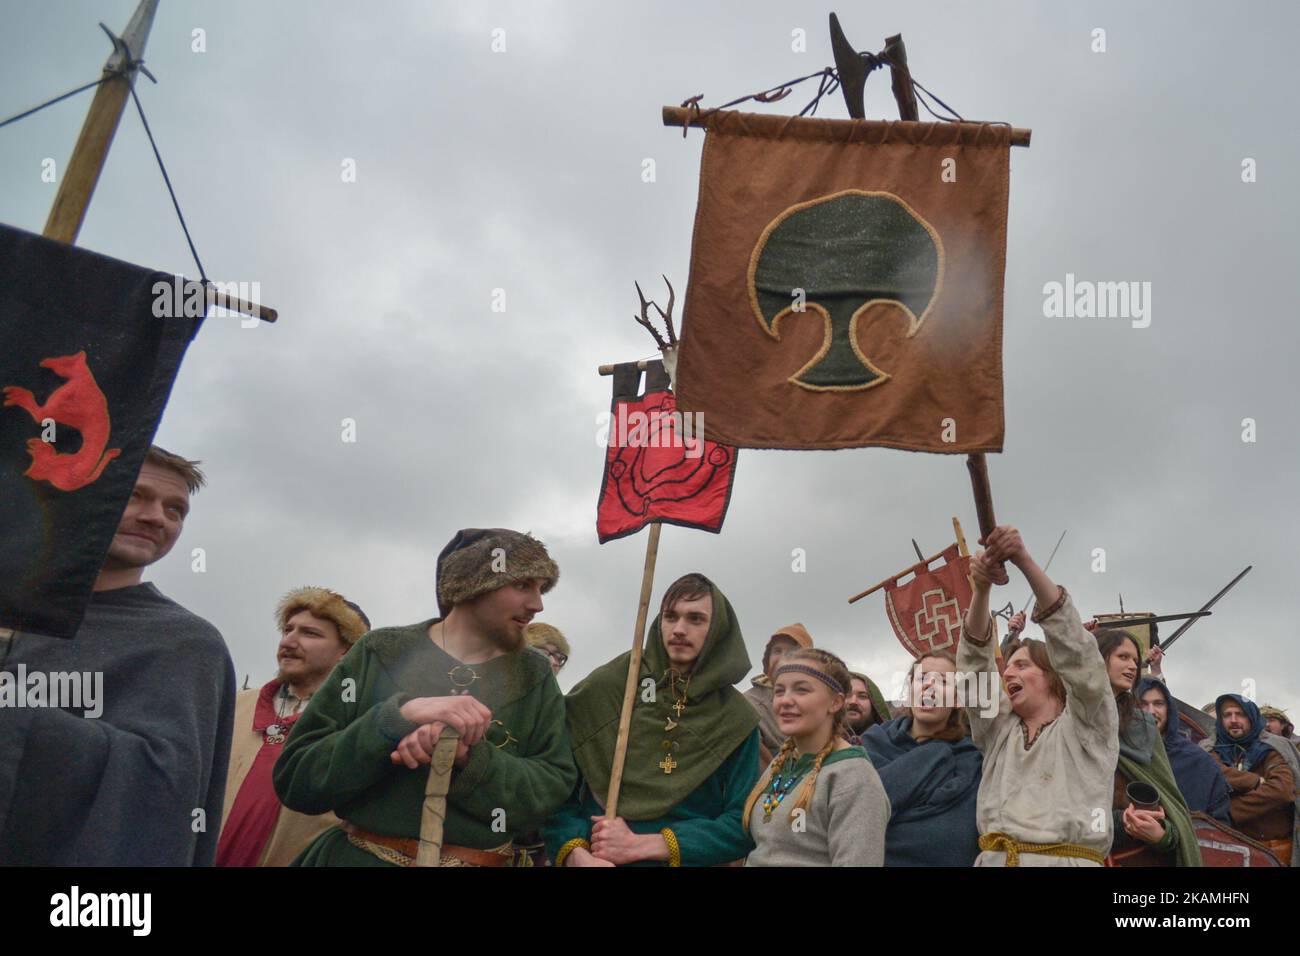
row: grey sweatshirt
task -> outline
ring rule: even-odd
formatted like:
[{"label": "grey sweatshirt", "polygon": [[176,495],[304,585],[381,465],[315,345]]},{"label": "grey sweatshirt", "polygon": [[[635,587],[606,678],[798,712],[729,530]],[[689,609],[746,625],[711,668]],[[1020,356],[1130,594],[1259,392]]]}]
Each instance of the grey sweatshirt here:
[{"label": "grey sweatshirt", "polygon": [[860,748],[851,748],[852,753],[823,766],[817,778],[808,810],[796,817],[793,811],[805,779],[798,781],[766,823],[763,818],[763,796],[759,797],[750,816],[749,829],[756,846],[746,860],[745,866],[773,867],[788,866],[884,866],[885,832],[892,812],[888,798],[875,770]]},{"label": "grey sweatshirt", "polygon": [[83,716],[94,709],[43,706],[0,705],[0,865],[210,865],[215,855],[229,754],[236,687],[232,663],[222,635],[210,624],[164,596],[151,583],[94,593],[80,631],[70,640],[18,632],[0,648],[0,677],[12,691],[20,674],[31,688],[34,673],[71,672],[101,674],[100,717]]}]

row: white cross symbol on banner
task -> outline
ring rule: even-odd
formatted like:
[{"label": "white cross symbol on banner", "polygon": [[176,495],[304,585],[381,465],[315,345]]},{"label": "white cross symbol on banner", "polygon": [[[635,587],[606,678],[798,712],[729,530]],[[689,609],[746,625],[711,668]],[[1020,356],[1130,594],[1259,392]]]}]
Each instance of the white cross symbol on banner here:
[{"label": "white cross symbol on banner", "polygon": [[[922,609],[915,614],[915,626],[918,640],[928,641],[931,650],[940,650],[954,646],[960,634],[960,609],[955,598],[944,599],[945,595],[942,589],[935,589],[922,593]],[[935,640],[942,628],[943,641]]]}]

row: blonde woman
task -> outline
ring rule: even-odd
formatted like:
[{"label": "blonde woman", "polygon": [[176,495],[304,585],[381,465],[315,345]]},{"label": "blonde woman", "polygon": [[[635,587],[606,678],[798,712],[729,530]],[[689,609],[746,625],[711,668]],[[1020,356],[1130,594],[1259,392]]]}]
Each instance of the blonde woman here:
[{"label": "blonde woman", "polygon": [[889,802],[879,778],[863,750],[843,739],[846,699],[851,679],[844,662],[831,653],[811,648],[787,652],[773,676],[773,710],[785,741],[747,800],[743,822],[756,847],[746,860],[746,866],[883,866],[886,828],[890,817]]}]

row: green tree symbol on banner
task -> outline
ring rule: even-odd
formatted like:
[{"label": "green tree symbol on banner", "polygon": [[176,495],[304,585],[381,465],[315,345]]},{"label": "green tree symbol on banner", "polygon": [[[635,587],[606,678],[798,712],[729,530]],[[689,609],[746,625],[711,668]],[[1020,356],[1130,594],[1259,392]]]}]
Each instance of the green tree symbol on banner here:
[{"label": "green tree symbol on banner", "polygon": [[938,233],[900,198],[890,193],[847,190],[790,207],[769,224],[756,245],[749,272],[750,303],[764,332],[779,342],[778,322],[795,311],[796,290],[804,289],[805,309],[821,316],[826,328],[822,349],[789,380],[809,390],[856,390],[882,384],[890,378],[857,347],[856,324],[861,313],[874,302],[892,302],[905,311],[909,319],[907,338],[916,334],[926,317],[942,282],[943,252]]}]

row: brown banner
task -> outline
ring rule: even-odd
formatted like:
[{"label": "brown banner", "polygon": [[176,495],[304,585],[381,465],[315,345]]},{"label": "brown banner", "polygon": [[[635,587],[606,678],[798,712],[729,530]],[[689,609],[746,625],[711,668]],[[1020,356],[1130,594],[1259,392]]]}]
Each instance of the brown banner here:
[{"label": "brown banner", "polygon": [[1010,127],[987,124],[841,121],[720,112],[708,116],[677,381],[680,409],[701,414],[707,438],[741,447],[806,449],[881,446],[945,453],[997,452],[1003,443],[1001,335]]}]

